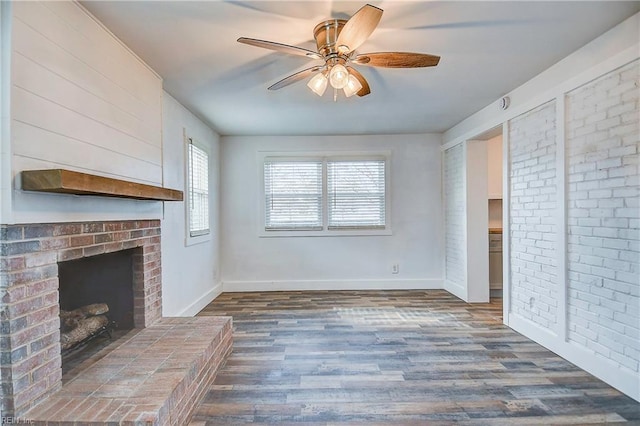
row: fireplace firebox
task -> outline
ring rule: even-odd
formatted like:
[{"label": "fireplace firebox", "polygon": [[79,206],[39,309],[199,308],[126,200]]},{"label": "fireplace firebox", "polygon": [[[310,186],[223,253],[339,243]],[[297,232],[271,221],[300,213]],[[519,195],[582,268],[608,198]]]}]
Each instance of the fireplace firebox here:
[{"label": "fireplace firebox", "polygon": [[124,250],[116,252],[58,263],[59,291],[59,299],[60,309],[70,311],[87,305],[101,303],[107,304],[109,308],[109,317],[116,322],[118,329],[133,329],[133,255],[135,250]]},{"label": "fireplace firebox", "polygon": [[138,249],[125,250],[62,262],[58,263],[59,293],[59,301],[61,320],[61,343],[63,376],[72,369],[77,362],[92,356],[108,343],[134,327],[133,278],[133,258]]}]

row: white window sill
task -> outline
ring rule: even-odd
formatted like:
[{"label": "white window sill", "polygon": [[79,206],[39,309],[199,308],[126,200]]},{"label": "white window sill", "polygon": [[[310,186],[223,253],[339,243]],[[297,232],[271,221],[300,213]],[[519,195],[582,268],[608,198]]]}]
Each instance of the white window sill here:
[{"label": "white window sill", "polygon": [[211,233],[206,234],[192,237],[191,236],[187,236],[185,240],[185,246],[191,246],[205,243],[211,240]]},{"label": "white window sill", "polygon": [[366,236],[391,236],[393,231],[389,228],[385,229],[365,229],[359,230],[355,229],[335,230],[301,230],[297,231],[293,230],[271,231],[262,230],[257,237],[262,238],[279,238],[302,237],[343,237]]}]

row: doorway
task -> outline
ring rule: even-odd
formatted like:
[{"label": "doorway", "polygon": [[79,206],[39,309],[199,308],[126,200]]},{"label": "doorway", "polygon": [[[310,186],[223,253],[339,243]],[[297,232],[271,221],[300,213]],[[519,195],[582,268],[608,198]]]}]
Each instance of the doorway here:
[{"label": "doorway", "polygon": [[[503,294],[503,256],[502,252],[503,240],[502,232],[503,228],[503,128],[501,124],[473,138],[469,143],[475,145],[474,151],[483,154],[474,158],[469,156],[467,166],[468,182],[478,182],[477,187],[484,189],[468,200],[473,204],[468,206],[467,214],[477,217],[475,227],[477,232],[469,232],[468,237],[477,241],[469,241],[469,247],[475,250],[469,255],[487,263],[487,267],[478,269],[489,276],[474,280],[470,280],[469,287],[476,285],[483,287],[475,289],[476,294],[489,294],[490,299],[501,299]],[[480,212],[484,213],[476,215],[473,211]],[[472,162],[479,163],[474,168]]]}]

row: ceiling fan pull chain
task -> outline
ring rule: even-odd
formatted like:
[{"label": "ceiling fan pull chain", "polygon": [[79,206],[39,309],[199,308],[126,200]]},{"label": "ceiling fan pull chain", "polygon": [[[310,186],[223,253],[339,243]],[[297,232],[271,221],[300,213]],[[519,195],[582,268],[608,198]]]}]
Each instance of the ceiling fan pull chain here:
[{"label": "ceiling fan pull chain", "polygon": [[337,88],[334,88],[334,93],[333,98],[334,102],[337,102],[338,90]]}]

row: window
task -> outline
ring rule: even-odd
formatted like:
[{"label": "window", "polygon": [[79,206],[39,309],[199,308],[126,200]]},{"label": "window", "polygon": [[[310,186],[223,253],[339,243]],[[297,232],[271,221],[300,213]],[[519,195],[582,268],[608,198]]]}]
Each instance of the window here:
[{"label": "window", "polygon": [[388,207],[386,202],[388,161],[386,156],[341,156],[277,157],[263,157],[264,197],[263,236],[338,235],[387,235],[391,233],[388,224]]},{"label": "window", "polygon": [[266,230],[291,229],[322,229],[322,163],[317,161],[265,161],[264,166],[265,198],[265,226]]},{"label": "window", "polygon": [[209,158],[208,153],[191,139],[188,139],[188,165],[187,169],[188,183],[188,229],[190,238],[209,234],[209,190],[208,186],[209,178],[209,169],[208,171]]},{"label": "window", "polygon": [[329,229],[354,228],[384,228],[385,224],[385,160],[375,160],[371,161],[327,161],[328,210],[329,218],[328,224]]}]

